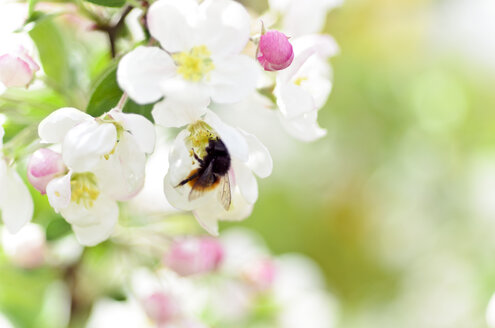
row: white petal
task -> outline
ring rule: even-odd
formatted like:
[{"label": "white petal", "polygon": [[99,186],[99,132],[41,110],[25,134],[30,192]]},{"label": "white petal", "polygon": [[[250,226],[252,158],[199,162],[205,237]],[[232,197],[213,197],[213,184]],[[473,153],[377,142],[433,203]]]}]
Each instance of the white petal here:
[{"label": "white petal", "polygon": [[146,158],[145,153],[141,151],[133,136],[126,132],[121,137],[114,153],[108,159],[104,159],[100,161],[98,166],[94,170],[98,183],[99,189],[106,195],[112,199],[124,201],[134,197],[142,188],[144,184]]},{"label": "white petal", "polygon": [[[191,187],[187,185],[179,187],[171,181],[171,172],[169,171],[165,177],[164,182],[164,190],[165,196],[168,202],[174,207],[178,209],[186,211],[190,211],[204,206],[210,202],[216,202],[216,198],[214,192],[205,193],[205,195],[199,198],[192,201],[189,200],[189,194],[191,190]],[[187,176],[186,174],[184,180]]]},{"label": "white petal", "polygon": [[261,142],[257,137],[241,130],[246,139],[248,143],[249,149],[249,158],[246,164],[253,172],[261,178],[265,178],[271,175],[273,167],[273,162],[270,154],[268,150]]},{"label": "white petal", "polygon": [[211,79],[209,84],[212,88],[212,101],[219,103],[232,103],[237,102],[245,98],[251,93],[255,91],[258,79],[260,75],[260,66],[252,59],[244,55],[239,55],[215,61],[215,69],[211,74]]},{"label": "white petal", "polygon": [[67,221],[71,223],[76,237],[81,244],[88,246],[93,246],[108,239],[113,231],[118,220],[119,210],[117,203],[104,197],[99,197],[90,209],[85,208],[84,206],[71,203],[69,207],[61,211],[62,214]]},{"label": "white petal", "polygon": [[0,195],[0,204],[2,220],[10,233],[16,233],[26,224],[32,219],[34,207],[32,199],[28,189],[14,168],[6,166],[5,162],[1,160],[0,177],[1,188]]},{"label": "white petal", "polygon": [[38,129],[39,135],[43,142],[50,143],[62,143],[63,139],[69,130],[81,123],[85,121],[94,120],[91,116],[77,109],[68,107],[56,110],[40,122]]},{"label": "white petal", "polygon": [[339,53],[340,49],[335,39],[328,35],[316,34],[312,34],[296,38],[291,42],[293,46],[296,57],[308,49],[310,49],[319,56],[325,59],[336,55]]},{"label": "white petal", "polygon": [[214,236],[218,236],[219,235],[218,228],[218,219],[215,214],[211,212],[209,207],[204,207],[206,208],[200,208],[192,212],[200,225],[210,234]]},{"label": "white petal", "polygon": [[49,203],[53,207],[56,212],[58,212],[69,205],[71,198],[71,180],[72,172],[70,172],[66,175],[58,178],[53,179],[47,186],[46,190]]},{"label": "white petal", "polygon": [[282,81],[278,81],[277,85],[274,92],[277,98],[277,104],[279,108],[283,115],[289,119],[291,119],[306,113],[313,111],[316,107],[315,102],[311,94],[307,91],[301,87],[289,81],[288,82]]},{"label": "white petal", "polygon": [[311,112],[290,120],[287,119],[281,115],[280,119],[283,126],[289,134],[298,139],[304,141],[309,142],[314,141],[325,136],[327,133],[327,131],[319,126],[317,120],[317,109]]},{"label": "white petal", "polygon": [[247,203],[251,204],[255,203],[258,197],[258,186],[257,181],[255,177],[251,171],[245,164],[236,160],[232,161],[236,184]]},{"label": "white petal", "polygon": [[[192,107],[206,107],[210,102],[211,89],[208,85],[203,83],[189,82],[183,79],[179,76],[175,76],[175,77],[162,81],[161,86],[163,94],[168,98],[174,98],[175,101],[180,102],[186,103]],[[194,97],[190,96],[194,94]]]},{"label": "white petal", "polygon": [[134,138],[140,149],[144,152],[149,154],[153,152],[155,145],[155,139],[156,139],[154,126],[153,123],[141,115],[130,113],[130,114],[117,111],[111,111],[110,113],[113,118],[121,122],[125,130],[127,130]]},{"label": "white petal", "polygon": [[168,97],[155,105],[152,112],[153,117],[156,123],[164,127],[181,127],[199,120],[206,111],[207,107],[205,106],[197,106],[188,102],[178,101],[176,99]]},{"label": "white petal", "polygon": [[71,129],[67,134],[64,140],[62,151],[63,159],[67,166],[76,172],[82,172],[91,171],[98,163],[103,155],[109,154],[115,146],[117,141],[117,132],[115,126],[109,123],[101,124],[95,121],[83,123]]},{"label": "white petal", "polygon": [[170,151],[168,159],[169,163],[169,168],[168,173],[170,181],[173,186],[177,186],[182,180],[186,178],[189,174],[195,167],[192,162],[190,150],[185,143],[185,139],[191,134],[186,128],[178,134],[173,143]]},{"label": "white petal", "polygon": [[117,72],[117,80],[120,87],[129,94],[130,98],[140,104],[152,103],[160,99],[163,95],[160,86],[160,82],[174,75],[176,68],[172,58],[164,51],[156,47],[148,47],[140,46],[123,57],[119,64]]},{"label": "white petal", "polygon": [[208,111],[203,120],[212,127],[218,134],[226,146],[231,156],[233,156],[239,159],[244,162],[248,160],[249,156],[249,149],[248,144],[246,140],[242,134],[236,129],[222,122],[218,116],[214,113],[212,111]]},{"label": "white petal", "polygon": [[201,4],[200,8],[205,19],[200,24],[197,30],[200,36],[200,38],[212,53],[214,58],[221,58],[230,55],[239,54],[245,47],[249,40],[251,24],[250,17],[245,8],[240,4],[231,0],[206,0]]},{"label": "white petal", "polygon": [[7,89],[5,85],[0,81],[0,95],[4,93],[6,90]]},{"label": "white petal", "polygon": [[194,44],[195,37],[193,25],[195,25],[198,17],[198,5],[196,1],[192,0],[162,0],[154,3],[150,8],[148,12],[147,19],[148,27],[152,36],[160,42],[161,46],[169,52],[177,52],[189,50]]}]

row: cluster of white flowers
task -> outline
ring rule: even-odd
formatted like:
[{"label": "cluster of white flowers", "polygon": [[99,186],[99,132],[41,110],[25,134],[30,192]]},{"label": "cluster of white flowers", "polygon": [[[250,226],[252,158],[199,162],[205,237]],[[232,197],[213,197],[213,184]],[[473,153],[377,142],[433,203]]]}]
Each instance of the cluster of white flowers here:
[{"label": "cluster of white flowers", "polygon": [[[321,272],[312,261],[300,255],[290,254],[275,257],[271,256],[258,236],[249,230],[236,229],[225,232],[219,240],[207,237],[176,240],[164,261],[168,268],[153,272],[144,268],[134,270],[129,280],[129,286],[126,301],[102,299],[96,303],[86,328],[101,328],[118,323],[119,327],[197,328],[214,326],[221,327],[250,327],[256,322],[259,327],[273,327],[290,328],[294,327],[329,328],[334,327],[336,320],[336,303],[332,296],[325,291]],[[263,314],[258,313],[262,308]]]},{"label": "cluster of white flowers", "polygon": [[[261,17],[253,17],[243,5],[233,0],[157,0],[147,9],[146,26],[153,39],[149,46],[139,46],[122,57],[117,68],[117,81],[123,92],[123,101],[128,97],[139,104],[153,104],[152,115],[155,123],[164,128],[181,128],[170,148],[163,189],[166,201],[179,210],[191,211],[205,230],[214,235],[218,235],[218,220],[238,221],[249,216],[258,197],[257,178],[266,178],[272,173],[273,163],[270,153],[257,137],[238,126],[228,125],[216,111],[217,106],[235,111],[238,105],[250,101],[257,95],[262,99],[263,110],[278,113],[281,124],[292,136],[305,141],[314,141],[327,133],[317,123],[318,110],[324,105],[332,88],[331,73],[328,58],[339,50],[331,37],[320,34],[326,11],[338,4],[334,1],[316,0],[302,2],[294,0],[270,1],[270,10]],[[31,156],[28,167],[28,179],[39,192],[47,195],[50,205],[70,223],[77,238],[84,245],[93,246],[109,238],[118,222],[119,212],[118,202],[128,201],[138,194],[144,186],[147,156],[155,151],[155,128],[152,122],[137,114],[123,113],[121,103],[99,117],[93,117],[75,108],[62,108],[53,112],[39,124],[39,138],[48,148],[39,149]],[[32,204],[26,189],[6,158],[0,176],[8,194],[0,193],[3,219],[13,233],[29,221],[33,211],[32,207],[17,203]],[[39,67],[23,47],[0,53],[0,92],[11,87],[28,86]],[[311,24],[301,23],[310,17]],[[18,211],[13,219],[11,211]]]}]

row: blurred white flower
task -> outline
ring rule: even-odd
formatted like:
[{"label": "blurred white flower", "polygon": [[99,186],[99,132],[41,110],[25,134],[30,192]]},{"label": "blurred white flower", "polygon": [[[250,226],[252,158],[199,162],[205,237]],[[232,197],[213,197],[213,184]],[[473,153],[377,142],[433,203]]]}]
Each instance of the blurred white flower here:
[{"label": "blurred white flower", "polygon": [[293,44],[295,55],[294,61],[290,67],[278,73],[274,93],[277,99],[277,104],[280,110],[280,116],[282,124],[289,134],[303,141],[313,141],[325,135],[327,130],[320,128],[317,122],[318,111],[324,106],[332,89],[331,74],[331,68],[327,61],[329,57],[335,55],[338,51],[338,46],[331,37],[320,35],[308,35],[294,40]]},{"label": "blurred white flower", "polygon": [[[26,224],[32,219],[34,209],[34,205],[28,189],[13,166],[8,163],[3,157],[0,160],[0,206],[2,219],[6,227],[10,233],[16,233]],[[3,137],[5,132],[2,126],[0,126],[0,152],[3,152]]]},{"label": "blurred white flower", "polygon": [[0,328],[15,328],[14,326],[5,315],[0,312]]},{"label": "blurred white flower", "polygon": [[69,171],[66,175],[55,178],[47,185],[46,190],[50,204],[71,224],[78,240],[85,245],[92,246],[108,238],[118,220],[118,212],[117,200],[127,200],[138,194],[144,183],[144,171],[147,153],[151,153],[154,148],[155,137],[153,124],[141,116],[134,114],[126,114],[113,110],[96,119],[74,108],[62,108],[52,113],[39,124],[39,134],[43,142],[62,144],[62,157]]},{"label": "blurred white flower", "polygon": [[18,233],[12,234],[7,230],[3,228],[1,242],[6,255],[18,267],[29,269],[36,268],[42,265],[45,259],[46,243],[45,233],[42,227],[33,223],[29,223],[22,228]]},{"label": "blurred white flower", "polygon": [[328,11],[342,4],[343,0],[269,0],[270,9],[279,14],[282,18],[282,30],[292,37],[304,35],[305,34],[316,33],[321,31],[324,25]]},{"label": "blurred white flower", "polygon": [[222,122],[213,112],[208,111],[202,120],[194,122],[179,134],[175,140],[169,155],[169,169],[164,181],[164,191],[170,204],[179,209],[186,210],[191,210],[203,228],[213,235],[218,235],[218,220],[224,220],[236,221],[244,219],[251,213],[252,207],[258,196],[258,184],[253,172],[259,177],[264,178],[270,175],[273,165],[271,157],[267,149],[255,136],[231,127]]},{"label": "blurred white flower", "polygon": [[[123,57],[118,67],[117,78],[120,86],[138,103],[152,103],[165,96],[166,98],[154,106],[153,113],[155,122],[166,127],[176,127],[184,125],[194,117],[202,115],[211,100],[220,103],[232,103],[242,99],[254,92],[259,74],[259,67],[253,59],[240,54],[249,40],[250,28],[250,17],[242,5],[231,0],[208,0],[199,4],[193,0],[172,1],[168,0],[159,0],[151,6],[148,13],[148,24],[151,35],[159,41],[164,50],[156,47],[139,47]],[[176,118],[178,114],[182,119]]]}]

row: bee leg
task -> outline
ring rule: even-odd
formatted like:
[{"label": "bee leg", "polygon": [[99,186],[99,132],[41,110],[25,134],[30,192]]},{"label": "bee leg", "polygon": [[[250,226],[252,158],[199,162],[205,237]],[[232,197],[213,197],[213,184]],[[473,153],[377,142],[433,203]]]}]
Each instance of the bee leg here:
[{"label": "bee leg", "polygon": [[204,164],[203,160],[194,152],[193,151],[193,155],[196,160],[201,164]]}]

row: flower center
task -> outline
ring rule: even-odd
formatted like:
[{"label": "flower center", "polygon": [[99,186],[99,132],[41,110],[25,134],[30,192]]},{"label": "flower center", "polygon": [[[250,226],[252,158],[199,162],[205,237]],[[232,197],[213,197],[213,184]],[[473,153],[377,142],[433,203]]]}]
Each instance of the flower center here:
[{"label": "flower center", "polygon": [[90,172],[85,173],[76,173],[72,175],[71,180],[71,201],[75,202],[75,203],[84,205],[88,209],[92,207],[95,201],[98,197],[100,193],[98,188],[96,176]]},{"label": "flower center", "polygon": [[201,46],[194,47],[188,52],[182,52],[172,55],[173,58],[178,66],[177,71],[185,79],[194,82],[199,82],[205,78],[209,78],[209,74],[215,67],[211,58],[210,59],[211,53],[205,45]]},{"label": "flower center", "polygon": [[217,136],[213,129],[206,123],[203,121],[198,121],[194,123],[189,125],[188,128],[190,135],[187,140],[191,144],[194,151],[199,157],[203,158],[206,154],[206,148],[208,145],[210,140],[217,138]]}]

